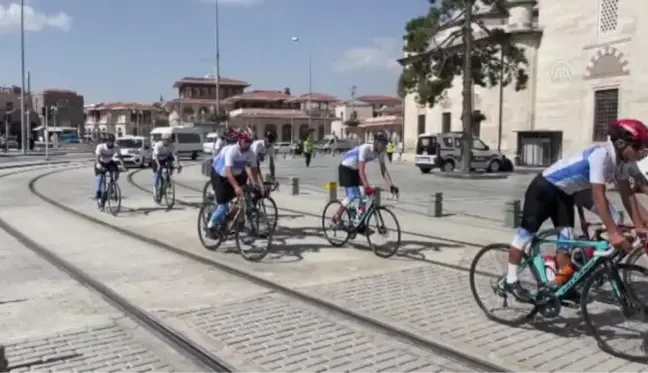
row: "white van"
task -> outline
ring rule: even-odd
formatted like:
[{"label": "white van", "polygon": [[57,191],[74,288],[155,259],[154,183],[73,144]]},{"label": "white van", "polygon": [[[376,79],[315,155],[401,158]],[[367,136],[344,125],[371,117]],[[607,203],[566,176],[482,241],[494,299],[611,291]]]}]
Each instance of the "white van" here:
[{"label": "white van", "polygon": [[216,132],[211,132],[205,136],[205,139],[203,145],[203,153],[211,155],[215,144],[219,136],[220,135]]},{"label": "white van", "polygon": [[171,134],[171,138],[179,155],[183,155],[190,156],[192,160],[197,159],[199,154],[203,152],[203,130],[199,128],[189,127],[160,127],[152,129],[151,133],[151,142],[154,144],[162,139],[162,134]]}]

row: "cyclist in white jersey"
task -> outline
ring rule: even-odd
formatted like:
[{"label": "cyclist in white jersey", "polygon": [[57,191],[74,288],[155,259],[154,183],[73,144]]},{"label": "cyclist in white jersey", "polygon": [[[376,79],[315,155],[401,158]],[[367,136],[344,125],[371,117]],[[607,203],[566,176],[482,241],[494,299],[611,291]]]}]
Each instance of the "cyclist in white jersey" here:
[{"label": "cyclist in white jersey", "polygon": [[[622,250],[630,250],[630,245],[621,233],[610,213],[610,204],[606,195],[606,183],[616,182],[625,208],[629,211],[636,228],[643,229],[643,224],[638,218],[638,214],[630,200],[631,192],[627,174],[623,165],[627,162],[635,162],[645,156],[645,149],[648,145],[648,128],[639,120],[623,119],[611,123],[608,130],[609,140],[604,143],[591,146],[575,156],[558,161],[533,179],[526,191],[520,226],[512,242],[509,252],[509,265],[505,286],[507,291],[524,300],[530,300],[530,293],[521,287],[517,277],[518,267],[521,262],[525,247],[547,219],[551,219],[554,226],[568,228],[561,232],[561,236],[571,237],[574,224],[574,193],[590,190],[598,213],[608,233],[610,244]],[[572,267],[569,253],[560,247],[556,257],[558,270],[556,274],[556,285],[563,285],[575,271]]]},{"label": "cyclist in white jersey", "polygon": [[392,194],[399,194],[399,189],[394,185],[385,163],[385,154],[386,146],[389,141],[388,135],[379,132],[374,138],[374,144],[364,144],[357,146],[343,155],[343,158],[338,168],[338,181],[340,186],[345,187],[346,196],[341,205],[334,218],[335,221],[339,221],[347,206],[355,200],[360,198],[362,194],[372,195],[374,192],[368,181],[365,168],[367,163],[377,159],[379,163],[382,177],[388,185]]},{"label": "cyclist in white jersey", "polygon": [[153,148],[152,156],[153,186],[154,196],[157,193],[160,176],[160,170],[167,166],[172,170],[173,170],[174,161],[178,167],[178,173],[180,173],[182,169],[177,152],[171,138],[171,133],[164,133],[161,140],[156,143]]},{"label": "cyclist in white jersey", "polygon": [[243,193],[242,186],[246,184],[248,171],[253,181],[260,185],[259,174],[256,157],[250,149],[251,145],[251,135],[245,131],[240,131],[237,136],[238,142],[235,144],[225,146],[218,155],[214,159],[211,174],[211,181],[215,196],[215,199],[218,205],[216,209],[213,213],[208,224],[208,234],[214,235],[213,229],[217,227],[219,223],[229,212],[229,202],[236,196],[241,197]]},{"label": "cyclist in white jersey", "polygon": [[96,199],[100,199],[102,194],[103,182],[106,172],[112,172],[116,181],[119,176],[119,166],[115,160],[117,158],[125,169],[119,148],[115,143],[115,136],[112,134],[108,134],[104,143],[98,144],[95,150],[95,168],[94,166],[96,185],[96,194],[95,192]]},{"label": "cyclist in white jersey", "polygon": [[[254,154],[256,158],[257,162],[257,166],[260,170],[260,164],[265,161],[266,157],[269,158],[274,158],[274,149],[273,145],[275,136],[273,131],[268,131],[265,135],[264,139],[255,140],[251,146],[251,150]],[[271,168],[271,176],[274,181],[274,171],[272,166]],[[262,173],[260,173],[261,181],[264,181]],[[271,165],[274,166],[274,164]]]}]

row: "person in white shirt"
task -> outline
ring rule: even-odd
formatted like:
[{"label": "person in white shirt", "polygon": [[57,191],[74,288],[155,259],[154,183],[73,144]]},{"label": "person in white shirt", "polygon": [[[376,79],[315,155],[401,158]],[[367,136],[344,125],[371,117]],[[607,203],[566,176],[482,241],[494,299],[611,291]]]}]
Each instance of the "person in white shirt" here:
[{"label": "person in white shirt", "polygon": [[171,134],[169,133],[164,133],[161,140],[156,143],[153,148],[152,155],[153,162],[152,163],[154,196],[156,200],[159,198],[158,193],[158,188],[160,177],[160,171],[165,167],[169,167],[172,172],[174,165],[174,161],[178,168],[178,173],[180,173],[182,169],[175,147],[172,141]]},{"label": "person in white shirt", "polygon": [[[260,164],[265,161],[266,157],[269,159],[269,166],[271,178],[272,180],[276,180],[275,175],[274,159],[275,155],[274,145],[276,138],[276,134],[272,131],[267,131],[264,137],[264,139],[256,140],[252,143],[251,148],[252,152],[255,154],[257,161],[257,165],[260,170]],[[263,182],[264,181],[262,175],[260,174]]]},{"label": "person in white shirt", "polygon": [[115,143],[115,136],[112,134],[108,134],[104,143],[98,144],[95,150],[95,167],[96,191],[95,195],[96,199],[100,199],[102,195],[103,182],[106,172],[110,172],[114,175],[114,179],[117,180],[119,176],[119,166],[115,159],[116,158],[123,164],[119,148]]}]

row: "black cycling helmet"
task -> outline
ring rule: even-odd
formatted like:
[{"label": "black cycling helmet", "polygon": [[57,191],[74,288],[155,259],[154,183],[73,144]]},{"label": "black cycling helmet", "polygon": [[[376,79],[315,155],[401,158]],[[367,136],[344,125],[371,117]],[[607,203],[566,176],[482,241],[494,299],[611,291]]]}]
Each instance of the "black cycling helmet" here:
[{"label": "black cycling helmet", "polygon": [[107,142],[115,142],[115,135],[111,133],[106,135],[105,140]]},{"label": "black cycling helmet", "polygon": [[274,131],[266,131],[265,136],[265,137],[269,143],[274,143],[276,140],[276,135]]}]

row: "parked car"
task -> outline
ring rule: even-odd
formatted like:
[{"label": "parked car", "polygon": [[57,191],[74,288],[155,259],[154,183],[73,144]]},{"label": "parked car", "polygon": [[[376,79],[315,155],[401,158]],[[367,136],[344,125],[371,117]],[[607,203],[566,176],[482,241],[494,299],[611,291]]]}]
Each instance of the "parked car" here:
[{"label": "parked car", "polygon": [[346,152],[352,149],[356,146],[356,142],[353,140],[339,139],[334,136],[330,135],[324,137],[324,139],[320,140],[316,146],[316,150],[318,153],[331,154],[335,155]]},{"label": "parked car", "polygon": [[[422,173],[428,173],[434,168],[439,168],[443,171],[448,172],[452,171],[461,163],[461,154],[463,134],[460,132],[451,132],[449,133],[423,134],[419,135],[416,147],[415,166],[419,168]],[[503,168],[511,168],[512,164],[498,151],[492,150],[477,137],[473,137],[472,158],[471,169],[478,170],[484,170],[488,172],[501,172]]]},{"label": "parked car", "polygon": [[142,167],[151,166],[152,150],[150,142],[147,137],[139,136],[122,136],[116,140],[116,145],[119,146],[122,157],[125,163],[129,163],[134,165],[137,167]]},{"label": "parked car", "polygon": [[203,147],[203,153],[205,154],[209,154],[211,155],[214,148],[215,143],[219,137],[218,133],[214,132],[213,132],[206,135],[204,140]]},{"label": "parked car", "polygon": [[274,144],[275,154],[279,156],[279,155],[283,155],[284,157],[293,153],[293,147],[291,143],[289,142],[278,142]]}]

